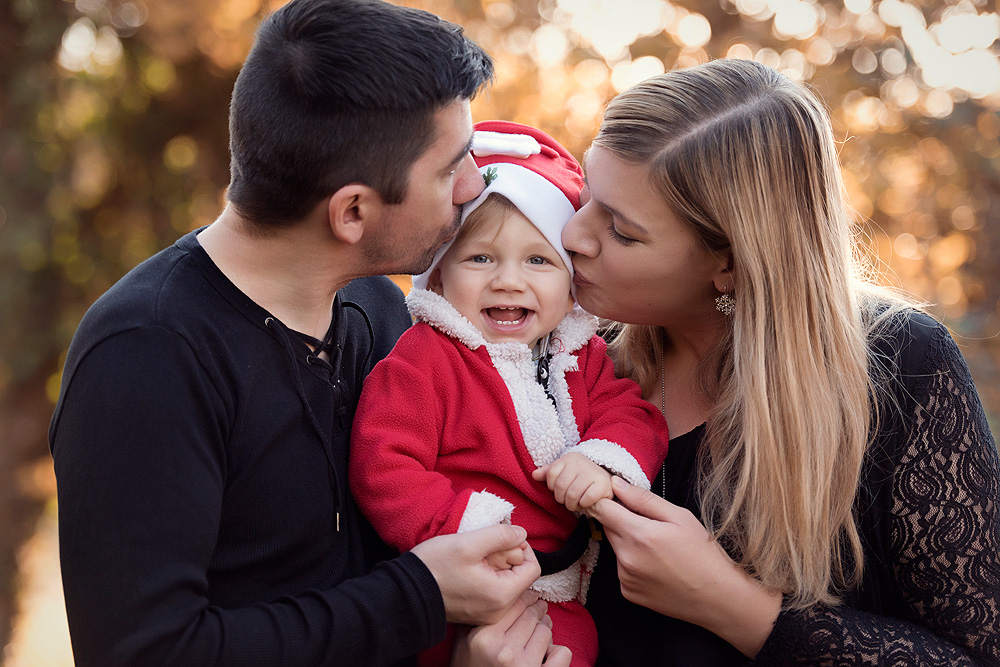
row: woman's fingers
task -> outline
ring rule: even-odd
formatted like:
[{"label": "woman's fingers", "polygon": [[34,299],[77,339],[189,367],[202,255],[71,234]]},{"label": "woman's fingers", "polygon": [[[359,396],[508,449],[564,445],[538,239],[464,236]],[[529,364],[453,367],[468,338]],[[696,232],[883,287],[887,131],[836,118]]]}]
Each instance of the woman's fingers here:
[{"label": "woman's fingers", "polygon": [[650,492],[630,484],[620,477],[614,476],[612,480],[612,487],[615,495],[625,507],[640,516],[659,521],[676,522],[681,518],[679,514],[687,511]]},{"label": "woman's fingers", "polygon": [[620,533],[627,532],[629,526],[633,524],[636,520],[641,518],[619,503],[608,499],[601,499],[589,508],[588,515],[598,521],[609,533]]}]

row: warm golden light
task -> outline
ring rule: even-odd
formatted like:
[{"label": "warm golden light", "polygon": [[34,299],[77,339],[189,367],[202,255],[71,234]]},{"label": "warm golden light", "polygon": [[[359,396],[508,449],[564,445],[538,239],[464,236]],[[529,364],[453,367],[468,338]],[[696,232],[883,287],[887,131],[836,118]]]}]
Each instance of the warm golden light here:
[{"label": "warm golden light", "polygon": [[[541,126],[581,158],[597,130],[610,97],[649,76],[721,57],[757,60],[814,89],[829,109],[856,233],[878,267],[877,278],[929,301],[931,312],[965,334],[961,341],[996,433],[1000,423],[1000,268],[997,226],[1000,220],[1000,15],[995,0],[559,0],[389,0],[433,12],[460,24],[496,60],[496,83],[472,101],[474,119],[504,118]],[[229,93],[260,18],[288,0],[8,0],[20,18],[7,27],[17,48],[0,51],[11,82],[2,111],[5,133],[0,166],[0,251],[10,261],[0,262],[0,299],[11,322],[30,322],[31,326],[9,326],[0,342],[0,400],[17,390],[37,393],[38,414],[17,416],[32,421],[29,429],[0,428],[8,440],[21,429],[36,432],[38,456],[46,456],[44,432],[58,394],[66,346],[84,311],[122,273],[192,229],[211,223],[225,204],[228,163],[225,126]],[[51,523],[46,517],[22,556],[22,612],[5,655],[8,667],[67,667],[71,665],[56,569],[52,567]],[[43,588],[51,600],[40,603],[35,594]],[[395,277],[401,288],[409,289],[409,277]],[[41,570],[29,562],[48,558]]]},{"label": "warm golden light", "polygon": [[680,20],[677,25],[677,34],[679,39],[683,45],[689,48],[699,48],[707,44],[711,38],[712,32],[711,26],[707,19],[702,15],[697,13],[691,13]]}]

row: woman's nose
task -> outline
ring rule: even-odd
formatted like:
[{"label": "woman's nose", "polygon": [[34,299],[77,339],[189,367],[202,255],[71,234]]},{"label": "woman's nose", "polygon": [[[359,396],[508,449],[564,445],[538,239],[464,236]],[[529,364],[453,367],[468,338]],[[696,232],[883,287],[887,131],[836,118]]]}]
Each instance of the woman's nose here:
[{"label": "woman's nose", "polygon": [[582,255],[595,258],[600,252],[600,244],[596,236],[591,230],[592,225],[591,204],[585,204],[571,218],[564,227],[561,238],[564,247],[569,253]]}]

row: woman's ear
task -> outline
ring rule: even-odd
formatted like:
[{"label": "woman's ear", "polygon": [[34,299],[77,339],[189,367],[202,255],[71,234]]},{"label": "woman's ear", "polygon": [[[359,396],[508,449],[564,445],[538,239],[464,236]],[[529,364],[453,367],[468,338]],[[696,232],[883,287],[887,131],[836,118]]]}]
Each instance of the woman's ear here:
[{"label": "woman's ear", "polygon": [[734,268],[733,256],[731,248],[726,248],[715,253],[718,263],[717,269],[713,278],[713,282],[716,290],[721,293],[729,293],[735,290]]},{"label": "woman's ear", "polygon": [[366,227],[378,219],[383,203],[377,192],[368,186],[356,182],[342,187],[330,197],[327,208],[328,222],[337,241],[350,245],[358,243],[364,235]]}]

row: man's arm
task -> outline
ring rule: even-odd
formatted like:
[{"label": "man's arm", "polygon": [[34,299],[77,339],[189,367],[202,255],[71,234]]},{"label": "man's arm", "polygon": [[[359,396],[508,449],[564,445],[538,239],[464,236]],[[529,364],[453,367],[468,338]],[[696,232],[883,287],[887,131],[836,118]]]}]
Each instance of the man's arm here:
[{"label": "man's arm", "polygon": [[154,327],[121,333],[95,346],[71,371],[51,435],[58,482],[62,569],[75,658],[79,667],[127,665],[263,665],[386,664],[440,641],[444,627],[444,609],[434,576],[413,553],[378,566],[369,574],[326,589],[315,588],[237,608],[223,608],[209,604],[208,572],[218,536],[223,495],[227,482],[226,438],[235,415],[185,341],[175,333]]}]

